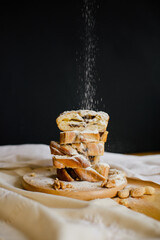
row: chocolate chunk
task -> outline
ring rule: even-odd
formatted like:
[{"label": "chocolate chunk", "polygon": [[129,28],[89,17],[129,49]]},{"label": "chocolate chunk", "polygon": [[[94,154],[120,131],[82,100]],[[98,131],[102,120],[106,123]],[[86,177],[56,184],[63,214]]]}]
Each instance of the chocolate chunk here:
[{"label": "chocolate chunk", "polygon": [[87,119],[94,119],[95,117],[96,116],[86,115],[82,117],[84,120]]},{"label": "chocolate chunk", "polygon": [[80,127],[80,125],[74,124],[69,124],[70,127]]}]

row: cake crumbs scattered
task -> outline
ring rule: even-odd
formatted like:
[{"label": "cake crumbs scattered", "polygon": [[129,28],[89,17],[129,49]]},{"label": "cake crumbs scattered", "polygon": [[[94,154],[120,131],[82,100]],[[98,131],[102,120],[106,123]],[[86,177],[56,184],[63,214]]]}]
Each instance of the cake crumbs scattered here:
[{"label": "cake crumbs scattered", "polygon": [[54,181],[53,185],[52,185],[55,190],[58,190],[62,189],[63,190],[67,188],[74,188],[72,184],[66,184],[62,181],[60,181],[57,177]]},{"label": "cake crumbs scattered", "polygon": [[71,184],[67,184],[66,187],[67,188],[73,188],[75,187]]}]

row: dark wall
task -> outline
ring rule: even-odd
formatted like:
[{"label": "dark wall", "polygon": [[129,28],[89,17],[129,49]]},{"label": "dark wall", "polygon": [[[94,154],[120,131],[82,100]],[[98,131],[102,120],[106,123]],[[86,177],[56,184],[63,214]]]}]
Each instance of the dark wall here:
[{"label": "dark wall", "polygon": [[[82,37],[83,22],[81,14],[82,1],[60,1],[51,5],[25,6],[20,8],[13,6],[1,6],[0,33],[0,57],[1,61],[0,76],[0,145],[9,144],[38,143],[48,143],[53,139],[58,140],[58,131],[55,120],[58,115],[65,110],[78,109],[80,97],[77,91],[81,83],[79,79],[78,67],[76,61],[77,56],[76,52],[80,52],[82,48],[81,35]],[[109,4],[105,1],[99,1],[96,18],[96,33],[98,38],[97,71],[100,81],[97,80],[97,87],[96,100],[104,99],[97,109],[108,112],[110,116],[108,142],[105,149],[112,152],[129,152],[152,151],[160,150],[160,44],[160,9],[158,5],[140,4]]]}]

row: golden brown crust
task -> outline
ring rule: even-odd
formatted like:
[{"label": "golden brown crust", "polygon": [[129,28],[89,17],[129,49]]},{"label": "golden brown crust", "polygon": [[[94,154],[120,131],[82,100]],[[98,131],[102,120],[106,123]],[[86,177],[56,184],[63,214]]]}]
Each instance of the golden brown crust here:
[{"label": "golden brown crust", "polygon": [[110,167],[108,164],[104,163],[98,163],[92,166],[93,170],[94,169],[100,174],[105,177],[106,180],[108,177],[108,175]]},{"label": "golden brown crust", "polygon": [[77,150],[77,152],[85,155],[86,156],[100,156],[104,154],[104,142],[100,141],[102,142],[84,143],[79,143],[71,144],[72,148]]},{"label": "golden brown crust", "polygon": [[90,160],[91,165],[93,165],[97,164],[100,160],[100,156],[88,156],[89,162]]},{"label": "golden brown crust", "polygon": [[64,167],[64,169],[57,169],[57,175],[58,179],[62,180],[63,181],[67,181],[71,182],[75,180],[70,176],[70,173],[69,175],[67,171]]},{"label": "golden brown crust", "polygon": [[60,144],[67,144],[76,142],[77,134],[76,132],[72,131],[69,131],[65,132],[60,132]]},{"label": "golden brown crust", "polygon": [[[59,155],[63,156],[66,154],[62,153],[65,151],[62,151],[62,146],[56,142],[55,141],[51,141],[50,146],[51,154],[55,155]],[[92,165],[93,165],[99,162],[100,158],[100,156],[89,156],[87,157],[86,157],[89,161],[91,164]],[[65,166],[61,163],[60,163],[54,159],[53,164],[54,167],[60,168],[64,168]],[[68,155],[67,153],[67,156],[72,156],[73,151],[69,151],[69,147],[67,150]],[[63,149],[65,149],[65,146],[63,146]],[[75,150],[77,154],[76,155],[79,153]],[[84,157],[83,154],[82,157]],[[69,146],[71,147],[70,144]]]},{"label": "golden brown crust", "polygon": [[53,165],[57,167],[58,165],[56,164],[61,164],[61,167],[58,168],[62,168],[62,165],[64,169],[64,167],[71,168],[86,168],[90,166],[90,163],[88,159],[81,155],[69,156],[63,155],[65,156],[53,155]]},{"label": "golden brown crust", "polygon": [[56,159],[55,157],[53,160],[52,158],[53,165],[54,167],[60,169],[65,168],[65,165],[57,160]]},{"label": "golden brown crust", "polygon": [[[91,182],[105,181],[106,180],[106,176],[104,176],[95,170],[95,169],[89,167],[87,168],[75,168],[73,169],[69,168],[57,169],[57,175],[60,180],[66,181],[81,180]],[[62,173],[62,177],[61,175]]]},{"label": "golden brown crust", "polygon": [[93,131],[88,132],[82,131],[84,132],[74,131],[69,131],[65,132],[60,132],[60,144],[64,144],[81,143],[96,142],[101,141],[106,142],[107,138],[108,132],[106,131],[102,133],[100,133]]},{"label": "golden brown crust", "polygon": [[109,118],[108,114],[104,112],[98,112],[87,110],[78,110],[76,111],[67,111],[62,113],[56,120],[58,127],[61,131],[74,131],[72,130],[83,131],[84,129],[91,130],[97,130],[100,132],[104,132],[106,129],[108,124]]},{"label": "golden brown crust", "polygon": [[50,146],[50,148],[51,154],[56,155],[64,155],[61,151],[52,146]]},{"label": "golden brown crust", "polygon": [[[92,168],[88,167],[89,168],[73,168],[75,169],[69,168],[57,169],[57,175],[60,180],[68,181],[79,180],[81,180],[91,182],[105,181],[106,179],[106,174],[105,176],[103,175],[99,172]],[[61,176],[60,174],[62,174],[62,178]],[[62,170],[64,171],[59,171]],[[71,176],[71,180],[70,179]]]},{"label": "golden brown crust", "polygon": [[[78,143],[65,145],[61,145],[58,143],[54,141],[51,141],[50,146],[51,154],[60,155],[64,155],[73,156],[78,154],[82,154],[86,156],[100,156],[104,154],[104,142],[101,141],[101,142]],[[55,153],[57,152],[58,154]]]},{"label": "golden brown crust", "polygon": [[76,150],[69,145],[60,145],[58,142],[52,141],[51,140],[50,145],[51,154],[55,154],[54,151],[55,153],[55,149],[57,149],[59,153],[62,153],[60,154],[56,154],[58,155],[66,155],[70,156],[77,155],[78,153]]},{"label": "golden brown crust", "polygon": [[73,170],[75,171],[75,172],[81,180],[91,182],[95,182],[104,181],[105,179],[105,177],[100,174],[95,170],[91,168],[85,168],[87,169],[81,168],[77,168]]},{"label": "golden brown crust", "polygon": [[[75,178],[79,177],[79,179],[91,182],[104,181],[108,176],[109,166],[100,165],[96,164],[99,160],[99,156],[104,155],[104,143],[106,142],[108,133],[106,130],[108,124],[109,118],[108,114],[104,112],[98,112],[87,110],[79,110],[75,111],[70,111],[62,113],[56,120],[59,129],[64,132],[60,132],[60,144],[54,141],[50,143],[51,154],[53,154],[53,164],[57,169],[57,173],[61,179],[68,181],[74,177]],[[95,164],[94,168],[91,168],[91,162]],[[68,172],[68,168],[72,170]]]},{"label": "golden brown crust", "polygon": [[75,173],[74,169],[70,168],[67,168],[67,171],[68,173],[74,180],[79,181],[80,179],[76,173]]},{"label": "golden brown crust", "polygon": [[100,134],[100,138],[99,141],[107,142],[105,141],[107,141],[108,131],[106,131]]}]

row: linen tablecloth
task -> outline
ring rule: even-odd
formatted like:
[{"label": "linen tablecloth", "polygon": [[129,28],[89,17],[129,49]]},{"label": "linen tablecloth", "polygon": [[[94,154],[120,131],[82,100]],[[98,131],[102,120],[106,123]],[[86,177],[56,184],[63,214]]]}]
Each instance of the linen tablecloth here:
[{"label": "linen tablecloth", "polygon": [[[22,188],[21,184],[22,176],[26,173],[37,167],[48,166],[52,166],[51,155],[50,156],[49,146],[39,144],[35,145],[27,144],[29,145],[9,146],[1,146],[0,149],[0,239],[30,240],[34,239],[45,240],[51,239],[60,240],[86,240],[125,239],[160,239],[160,222],[155,220],[140,213],[131,210],[123,206],[119,205],[111,199],[99,199],[91,201],[84,201],[58,196],[42,193],[26,191]],[[141,157],[119,154],[109,153],[105,153],[101,160],[108,163],[112,167],[125,170],[128,176],[134,178],[151,181],[160,184],[160,155],[146,156]]]}]

